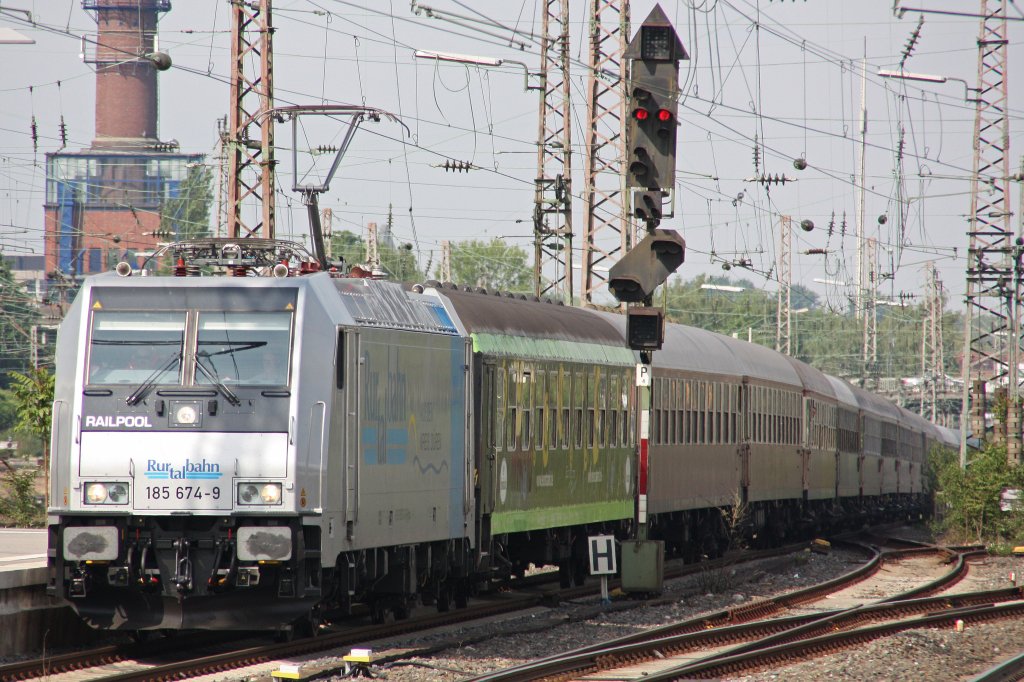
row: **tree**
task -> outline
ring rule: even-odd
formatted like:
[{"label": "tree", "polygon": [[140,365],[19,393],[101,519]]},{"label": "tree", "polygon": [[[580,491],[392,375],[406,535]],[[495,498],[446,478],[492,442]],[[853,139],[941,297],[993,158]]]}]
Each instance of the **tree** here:
[{"label": "tree", "polygon": [[1006,490],[1024,491],[1024,467],[1008,464],[1005,447],[988,443],[980,450],[972,453],[967,468],[960,466],[958,452],[934,449],[929,457],[931,487],[935,492],[939,531],[948,533],[953,542],[963,541],[1002,544],[1012,547],[1019,539],[1024,528],[1024,508],[1019,506],[1024,500],[1023,496],[1007,509],[1001,508],[1002,493]]},{"label": "tree", "polygon": [[39,437],[42,443],[44,469],[47,473],[46,491],[49,495],[49,439],[51,428],[52,406],[54,398],[54,376],[43,368],[35,368],[24,374],[17,372],[10,372],[11,384],[10,391],[17,406],[17,421],[14,428],[18,431],[22,431]]},{"label": "tree", "polygon": [[212,174],[207,166],[200,164],[189,165],[186,177],[179,185],[177,194],[165,200],[161,209],[161,217],[158,234],[165,238],[179,240],[206,237],[210,236],[210,211],[212,200]]},{"label": "tree", "polygon": [[[522,293],[531,291],[533,287],[533,272],[527,261],[527,254],[525,250],[496,238],[488,242],[481,240],[472,240],[451,244],[451,268],[452,278],[455,283],[511,292]],[[435,269],[435,276],[440,277],[440,272]]]},{"label": "tree", "polygon": [[378,252],[382,267],[394,280],[406,282],[421,281],[425,279],[423,272],[419,269],[416,259],[412,252],[412,244],[405,243],[396,248],[384,244],[378,245]]},{"label": "tree", "polygon": [[8,384],[7,372],[25,370],[30,366],[33,325],[37,324],[39,315],[31,297],[22,285],[15,280],[8,264],[0,255],[0,389]]},{"label": "tree", "polygon": [[[378,254],[381,269],[393,280],[407,282],[424,280],[424,276],[417,263],[410,244],[404,243],[396,247],[378,242]],[[367,246],[365,240],[348,230],[333,234],[331,242],[331,259],[342,258],[349,267],[356,265],[366,266]]]},{"label": "tree", "polygon": [[343,231],[334,233],[331,240],[331,254],[333,259],[343,259],[350,266],[354,264],[364,263],[366,255],[366,245],[362,238],[350,231],[345,230]]}]

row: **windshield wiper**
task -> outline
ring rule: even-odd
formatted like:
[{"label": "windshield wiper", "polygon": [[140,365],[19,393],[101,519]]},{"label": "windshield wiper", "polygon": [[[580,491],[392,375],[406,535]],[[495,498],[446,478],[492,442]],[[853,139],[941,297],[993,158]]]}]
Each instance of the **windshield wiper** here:
[{"label": "windshield wiper", "polygon": [[[197,353],[195,357],[195,367],[200,370],[207,378],[225,397],[234,407],[240,405],[240,401],[234,393],[207,368],[200,360],[201,355]],[[204,356],[209,358],[209,353]]]},{"label": "windshield wiper", "polygon": [[173,367],[175,363],[179,362],[181,358],[181,352],[175,352],[172,358],[166,363],[152,372],[126,399],[127,405],[134,406],[138,404],[155,384],[158,377]]}]

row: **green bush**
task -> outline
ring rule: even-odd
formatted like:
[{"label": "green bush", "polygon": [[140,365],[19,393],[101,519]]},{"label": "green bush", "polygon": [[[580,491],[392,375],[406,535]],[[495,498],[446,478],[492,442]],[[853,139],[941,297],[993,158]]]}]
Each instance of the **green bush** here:
[{"label": "green bush", "polygon": [[[935,449],[930,454],[930,480],[935,498],[936,512],[935,529],[951,543],[983,543],[995,548],[1012,546],[1024,543],[1024,467],[1008,464],[1005,446],[986,444],[984,449],[970,454],[966,468],[960,465],[959,452]],[[1012,510],[1004,511],[1000,506],[1003,490],[1020,490],[1020,498]]]},{"label": "green bush", "polygon": [[24,528],[33,527],[43,528],[45,524],[45,513],[43,507],[36,502],[35,487],[36,470],[32,468],[20,471],[12,468],[4,461],[6,468],[1,478],[0,489],[4,493],[0,498],[0,525]]}]

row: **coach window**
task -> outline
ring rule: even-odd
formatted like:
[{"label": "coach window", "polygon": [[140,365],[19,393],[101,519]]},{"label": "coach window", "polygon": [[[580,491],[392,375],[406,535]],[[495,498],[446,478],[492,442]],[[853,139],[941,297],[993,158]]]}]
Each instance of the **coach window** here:
[{"label": "coach window", "polygon": [[609,447],[617,447],[621,446],[619,428],[619,413],[621,409],[621,399],[619,391],[619,374],[613,374],[610,376],[609,401],[609,406],[608,443]]},{"label": "coach window", "polygon": [[597,395],[597,385],[596,376],[589,374],[585,374],[586,386],[585,392],[586,408],[586,443],[587,447],[591,448],[595,445],[596,439],[595,428],[596,430],[595,418]]},{"label": "coach window", "polygon": [[663,385],[662,418],[661,424],[662,442],[670,445],[674,443],[672,432],[673,412],[675,408],[674,391],[675,381],[670,378],[664,378]]},{"label": "coach window", "polygon": [[559,430],[559,442],[562,449],[568,449],[570,444],[571,434],[571,408],[572,404],[571,381],[571,373],[562,367],[559,372],[559,402],[561,413],[561,418]]},{"label": "coach window", "polygon": [[729,442],[734,443],[738,442],[737,424],[738,398],[738,393],[739,387],[736,385],[729,385],[729,412],[728,416],[729,422]]},{"label": "coach window", "polygon": [[690,379],[683,379],[682,383],[683,395],[683,444],[687,445],[690,444],[690,434],[694,431],[690,427]]},{"label": "coach window", "polygon": [[560,409],[561,403],[559,399],[559,384],[561,372],[553,369],[548,372],[548,379],[546,384],[547,396],[547,403],[546,408],[549,433],[548,438],[548,446],[551,450],[560,446],[559,437]]},{"label": "coach window", "polygon": [[621,435],[620,442],[622,446],[629,446],[631,443],[631,432],[633,420],[632,415],[632,402],[635,391],[632,384],[629,380],[629,375],[622,375],[621,388],[621,412],[620,425]]},{"label": "coach window", "polygon": [[713,403],[714,391],[714,382],[703,382],[704,392],[702,400],[702,408],[704,412],[704,419],[705,429],[703,442],[706,444],[714,444],[714,407]]},{"label": "coach window", "polygon": [[607,402],[608,376],[602,373],[598,382],[598,430],[598,443],[600,447],[605,447],[607,443],[607,430],[608,426],[607,411],[608,407]]},{"label": "coach window", "polygon": [[525,450],[529,449],[531,445],[532,407],[533,387],[532,372],[528,370],[524,370],[521,376],[520,397],[521,425],[521,447]]},{"label": "coach window", "polygon": [[763,387],[757,387],[757,442],[762,443],[766,443],[766,430],[765,417],[767,400],[766,397],[766,389]]},{"label": "coach window", "polygon": [[544,446],[544,436],[546,432],[546,428],[545,418],[548,412],[545,408],[546,372],[539,369],[536,373],[536,379],[534,383],[534,412],[535,448],[540,451]]},{"label": "coach window", "polygon": [[181,361],[185,324],[185,312],[117,312],[95,311],[92,316],[92,326],[89,351],[88,384],[139,383],[151,381],[158,384],[181,383]]},{"label": "coach window", "polygon": [[504,368],[497,368],[496,377],[494,384],[496,417],[494,428],[491,434],[491,441],[496,450],[502,450],[504,437],[505,399],[506,389],[505,385],[506,375]]},{"label": "coach window", "polygon": [[675,407],[674,392],[675,381],[670,378],[664,378],[663,385],[662,418],[661,424],[662,442],[670,445],[674,443],[672,431],[673,417],[673,411]]},{"label": "coach window", "polygon": [[584,415],[583,407],[585,391],[585,375],[578,371],[573,374],[573,384],[572,388],[573,398],[573,444],[576,449],[583,448],[583,437]]},{"label": "coach window", "polygon": [[697,443],[697,418],[698,414],[697,407],[697,389],[695,380],[687,380],[686,385],[687,415],[687,430],[686,443],[693,444]]},{"label": "coach window", "polygon": [[660,418],[660,391],[661,377],[652,379],[650,392],[651,409],[650,413],[651,423],[649,431],[650,445],[658,444],[659,440]]},{"label": "coach window", "polygon": [[718,444],[724,444],[728,442],[727,425],[727,407],[728,385],[717,381],[715,395],[716,423],[716,436]]},{"label": "coach window", "polygon": [[506,411],[506,446],[509,451],[515,450],[517,439],[517,433],[519,422],[518,405],[519,373],[517,369],[510,368],[508,374],[508,380],[507,401],[508,407]]},{"label": "coach window", "polygon": [[721,383],[716,383],[715,397],[716,427],[716,443],[723,444],[727,442],[725,414],[725,397],[726,385]]},{"label": "coach window", "polygon": [[562,449],[568,449],[571,431],[570,427],[571,421],[571,374],[563,368],[559,369],[559,403],[561,411],[561,416],[559,436],[560,445]]}]

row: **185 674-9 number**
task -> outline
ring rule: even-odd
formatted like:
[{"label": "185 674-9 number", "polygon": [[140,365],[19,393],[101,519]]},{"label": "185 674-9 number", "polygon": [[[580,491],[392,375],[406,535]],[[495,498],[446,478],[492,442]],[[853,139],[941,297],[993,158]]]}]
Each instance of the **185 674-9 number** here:
[{"label": "185 674-9 number", "polygon": [[146,499],[151,500],[186,500],[193,499],[197,500],[208,499],[219,500],[222,492],[218,486],[208,487],[193,485],[179,485],[177,486],[146,486]]}]

